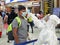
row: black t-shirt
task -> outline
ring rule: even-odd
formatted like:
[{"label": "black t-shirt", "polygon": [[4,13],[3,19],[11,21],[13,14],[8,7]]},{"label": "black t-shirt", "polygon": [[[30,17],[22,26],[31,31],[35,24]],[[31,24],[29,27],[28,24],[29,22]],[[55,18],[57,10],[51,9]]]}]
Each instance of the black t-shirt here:
[{"label": "black t-shirt", "polygon": [[9,15],[8,13],[6,14],[8,17],[8,22],[7,20],[8,25],[12,22],[17,15],[15,12],[11,12]]}]

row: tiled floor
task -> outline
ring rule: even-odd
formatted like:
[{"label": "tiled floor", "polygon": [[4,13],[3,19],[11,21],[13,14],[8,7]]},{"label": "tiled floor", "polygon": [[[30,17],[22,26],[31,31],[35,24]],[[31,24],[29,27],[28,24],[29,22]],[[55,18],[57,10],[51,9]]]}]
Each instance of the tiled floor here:
[{"label": "tiled floor", "polygon": [[[7,31],[3,30],[3,35],[1,39],[0,37],[0,45],[13,45],[14,41],[13,41],[9,43],[7,43],[7,39],[6,32]],[[31,28],[29,34],[30,36],[31,41],[32,40],[38,38],[38,37],[40,30],[39,32],[37,28],[34,28],[34,33],[32,35],[31,30]],[[57,33],[57,36],[60,37],[60,33]],[[33,44],[28,44],[31,45]]]}]

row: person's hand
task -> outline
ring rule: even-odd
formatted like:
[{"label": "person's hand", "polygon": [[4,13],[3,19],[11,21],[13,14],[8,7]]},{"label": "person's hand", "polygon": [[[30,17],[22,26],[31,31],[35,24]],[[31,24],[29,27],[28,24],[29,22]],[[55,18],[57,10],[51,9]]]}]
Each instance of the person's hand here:
[{"label": "person's hand", "polygon": [[4,18],[4,23],[6,23],[8,19],[8,18],[7,14]]},{"label": "person's hand", "polygon": [[16,44],[19,44],[19,41],[17,41]]},{"label": "person's hand", "polygon": [[28,40],[32,40],[29,38],[28,36]]}]

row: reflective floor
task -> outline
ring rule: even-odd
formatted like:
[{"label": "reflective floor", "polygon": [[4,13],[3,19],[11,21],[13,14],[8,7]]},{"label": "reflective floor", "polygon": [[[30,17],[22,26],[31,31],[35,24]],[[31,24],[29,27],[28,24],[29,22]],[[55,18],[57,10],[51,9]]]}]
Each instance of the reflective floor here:
[{"label": "reflective floor", "polygon": [[[4,28],[2,38],[0,38],[0,45],[13,45],[14,43],[14,41],[12,41],[9,43],[7,43],[7,39],[6,30]],[[31,40],[38,38],[39,32],[41,31],[37,31],[40,29],[34,28],[34,33],[32,35],[31,30],[30,28],[29,35],[31,36],[29,36]],[[60,29],[56,29],[57,35],[59,38],[60,36],[60,30],[59,32]],[[27,45],[31,45],[33,44],[29,44]],[[60,45],[60,44],[59,43],[59,45]]]}]

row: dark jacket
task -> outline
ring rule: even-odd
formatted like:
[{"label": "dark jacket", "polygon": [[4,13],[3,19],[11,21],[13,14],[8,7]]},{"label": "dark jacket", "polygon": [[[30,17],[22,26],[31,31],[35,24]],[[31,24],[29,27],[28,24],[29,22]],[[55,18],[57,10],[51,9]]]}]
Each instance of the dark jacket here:
[{"label": "dark jacket", "polygon": [[10,14],[6,13],[7,16],[8,14],[8,22],[7,20],[8,25],[12,22],[17,15],[16,13],[12,11]]},{"label": "dark jacket", "polygon": [[2,13],[0,12],[1,17],[2,15]]}]

